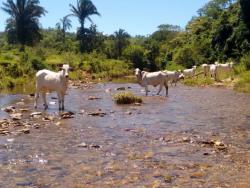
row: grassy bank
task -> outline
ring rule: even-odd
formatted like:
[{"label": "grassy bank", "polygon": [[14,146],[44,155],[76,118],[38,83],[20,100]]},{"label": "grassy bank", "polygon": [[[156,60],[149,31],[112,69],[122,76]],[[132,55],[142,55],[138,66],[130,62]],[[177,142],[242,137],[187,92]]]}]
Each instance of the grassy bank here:
[{"label": "grassy bank", "polygon": [[239,75],[238,78],[239,76],[239,81],[234,85],[234,89],[239,92],[250,93],[250,71],[246,72],[245,72]]},{"label": "grassy bank", "polygon": [[14,48],[12,49],[0,49],[0,89],[10,89],[24,85],[28,83],[34,83],[35,74],[37,71],[45,68],[56,71],[59,70],[59,66],[62,64],[70,64],[70,66],[74,68],[74,71],[70,73],[70,78],[73,80],[79,80],[84,79],[83,71],[93,75],[92,77],[97,79],[99,78],[106,79],[119,78],[130,74],[130,64],[122,60],[108,59],[101,55],[97,55],[96,53],[88,54],[83,54],[85,55],[75,53],[67,52],[61,54],[55,51],[51,50],[42,49],[38,47],[36,48],[29,48],[27,47],[24,53]]}]

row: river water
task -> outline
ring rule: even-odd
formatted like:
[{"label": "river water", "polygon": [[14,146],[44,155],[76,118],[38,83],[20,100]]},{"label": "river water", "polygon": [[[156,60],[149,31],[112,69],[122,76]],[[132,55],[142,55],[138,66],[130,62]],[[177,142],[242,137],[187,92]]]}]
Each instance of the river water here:
[{"label": "river water", "polygon": [[[169,88],[169,97],[155,96],[156,89],[151,88],[150,97],[145,97],[141,87],[136,84],[96,84],[92,88],[84,89],[70,88],[65,101],[66,110],[74,112],[75,116],[71,119],[47,122],[38,128],[31,128],[36,123],[40,123],[41,120],[30,120],[28,116],[31,112],[39,111],[46,115],[58,117],[57,105],[53,105],[56,100],[50,98],[56,94],[51,94],[47,97],[51,103],[49,111],[43,111],[41,101],[37,110],[33,110],[33,98],[23,94],[13,95],[1,94],[0,99],[1,108],[22,101],[21,107],[30,109],[24,117],[31,123],[30,134],[12,134],[5,136],[0,136],[0,188],[25,187],[53,188],[58,187],[189,187],[250,187],[250,95],[237,93],[229,89],[215,88],[204,88],[186,87],[181,85]],[[112,100],[112,96],[118,87],[123,87],[143,97],[144,104],[140,106],[134,105],[118,106]],[[86,114],[97,110],[107,113],[104,117],[94,117]],[[1,119],[8,118],[8,113],[0,112]],[[96,100],[88,100],[90,95],[101,98]]]}]

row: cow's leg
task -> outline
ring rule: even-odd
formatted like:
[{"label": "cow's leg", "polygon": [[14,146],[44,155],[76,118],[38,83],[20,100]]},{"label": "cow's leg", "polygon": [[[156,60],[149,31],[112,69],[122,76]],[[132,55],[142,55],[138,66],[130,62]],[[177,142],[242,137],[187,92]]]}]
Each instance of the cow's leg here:
[{"label": "cow's leg", "polygon": [[49,108],[48,107],[46,100],[46,92],[42,92],[42,96],[44,104],[44,106],[45,110]]},{"label": "cow's leg", "polygon": [[39,91],[37,89],[35,95],[34,108],[37,108],[37,103],[39,96]]},{"label": "cow's leg", "polygon": [[61,94],[62,100],[62,110],[64,110],[64,101],[65,93],[63,93]]},{"label": "cow's leg", "polygon": [[158,93],[156,94],[159,95],[163,87],[163,84],[161,82]]},{"label": "cow's leg", "polygon": [[57,92],[58,98],[59,110],[62,110],[61,106],[62,102],[62,96],[60,92]]},{"label": "cow's leg", "polygon": [[148,86],[146,84],[145,88],[146,96],[148,96]]},{"label": "cow's leg", "polygon": [[166,81],[164,84],[166,91],[166,96],[168,96],[168,83]]}]

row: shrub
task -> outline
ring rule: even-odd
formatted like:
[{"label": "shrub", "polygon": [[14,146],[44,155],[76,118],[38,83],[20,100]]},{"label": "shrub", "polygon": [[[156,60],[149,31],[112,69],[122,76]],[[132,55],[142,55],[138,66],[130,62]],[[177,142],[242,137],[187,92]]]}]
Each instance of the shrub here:
[{"label": "shrub", "polygon": [[46,64],[44,64],[39,58],[35,58],[31,60],[31,64],[33,69],[37,71],[43,69],[47,67]]},{"label": "shrub", "polygon": [[250,93],[250,72],[246,72],[242,74],[238,77],[240,78],[238,82],[235,84],[234,89],[237,91],[241,92]]},{"label": "shrub", "polygon": [[133,93],[129,92],[124,92],[116,94],[115,94],[113,98],[116,103],[119,104],[127,104],[142,103],[142,99],[139,97],[134,95]]}]

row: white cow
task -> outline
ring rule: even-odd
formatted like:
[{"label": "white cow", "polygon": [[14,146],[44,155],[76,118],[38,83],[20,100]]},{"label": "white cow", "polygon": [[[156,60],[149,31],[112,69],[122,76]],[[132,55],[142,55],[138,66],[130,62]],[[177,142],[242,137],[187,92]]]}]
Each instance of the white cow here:
[{"label": "white cow", "polygon": [[54,72],[46,69],[38,71],[36,74],[36,87],[35,100],[34,107],[37,108],[37,102],[39,95],[39,94],[41,91],[44,103],[44,105],[45,109],[49,108],[48,107],[46,100],[46,92],[56,91],[58,96],[59,106],[59,110],[64,110],[64,97],[68,86],[68,82],[69,72],[70,68],[68,64],[64,64],[61,68],[61,71],[57,72]]},{"label": "white cow", "polygon": [[216,70],[217,74],[224,72],[225,73],[230,73],[232,76],[233,68],[233,64],[231,61],[230,63],[222,64],[218,63],[216,66]]},{"label": "white cow", "polygon": [[210,73],[211,77],[215,79],[216,81],[217,79],[217,67],[218,63],[216,64],[211,64],[209,65],[210,69]]},{"label": "white cow", "polygon": [[160,85],[159,91],[158,91],[157,95],[159,95],[163,87],[164,86],[165,86],[166,92],[166,96],[168,96],[168,74],[161,71],[155,72],[149,73],[151,72],[141,71],[140,69],[136,68],[135,71],[135,76],[137,77],[138,81],[139,84],[143,87],[145,87],[146,95],[147,97],[148,93],[148,85],[153,85],[155,87],[159,85]]},{"label": "white cow", "polygon": [[190,69],[187,69],[183,70],[183,73],[185,77],[191,77],[195,76],[196,66],[194,66]]},{"label": "white cow", "polygon": [[204,74],[204,77],[208,77],[209,75],[210,70],[210,66],[207,64],[202,64],[201,66],[203,70]]},{"label": "white cow", "polygon": [[184,74],[180,72],[182,71],[170,71],[166,70],[162,72],[164,72],[167,73],[168,77],[168,79],[171,83],[171,85],[174,83],[176,87],[177,82],[181,79],[184,79]]}]

